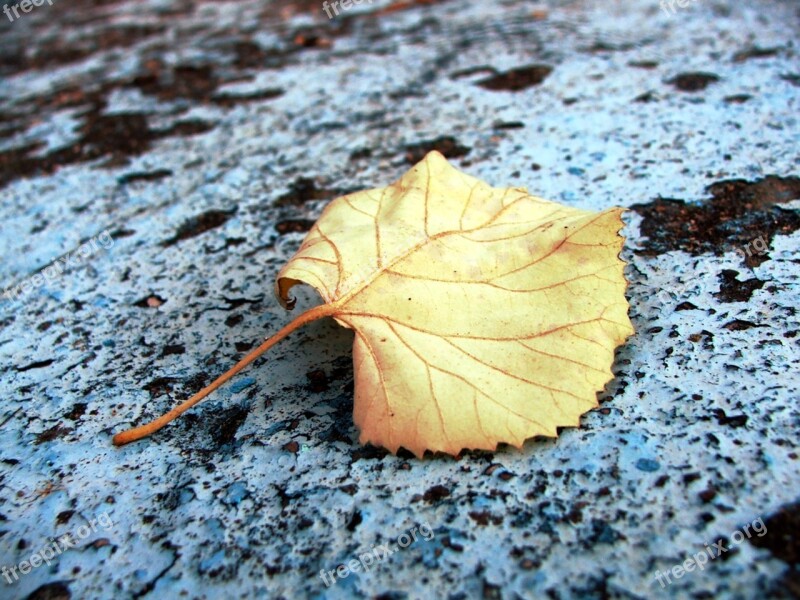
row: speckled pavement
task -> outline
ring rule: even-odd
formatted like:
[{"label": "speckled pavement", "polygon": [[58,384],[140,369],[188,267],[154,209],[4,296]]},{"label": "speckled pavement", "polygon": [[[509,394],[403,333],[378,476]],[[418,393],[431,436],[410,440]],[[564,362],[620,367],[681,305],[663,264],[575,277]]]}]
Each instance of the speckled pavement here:
[{"label": "speckled pavement", "polygon": [[[685,1],[663,11],[656,0],[590,2],[364,1],[328,18],[320,2],[52,1],[0,20],[0,385],[0,598],[781,598],[800,597],[799,358],[800,62],[798,58],[799,5],[794,1]],[[439,149],[459,168],[496,186],[523,185],[537,195],[584,209],[628,206],[625,252],[634,335],[617,353],[614,380],[578,428],[516,448],[417,459],[359,445],[352,419],[352,333],[327,320],[309,324],[171,426],[144,441],[115,449],[110,436],[159,415],[223,372],[250,348],[318,300],[306,289],[293,314],[281,309],[272,294],[273,278],[328,201],[349,191],[389,184],[430,149]]]}]

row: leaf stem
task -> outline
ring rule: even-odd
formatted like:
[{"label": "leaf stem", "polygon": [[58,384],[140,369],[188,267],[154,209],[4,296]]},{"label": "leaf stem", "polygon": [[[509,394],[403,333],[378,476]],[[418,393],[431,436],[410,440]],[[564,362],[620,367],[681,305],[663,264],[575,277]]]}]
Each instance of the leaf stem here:
[{"label": "leaf stem", "polygon": [[256,348],[243,357],[236,365],[184,402],[163,415],[144,425],[121,432],[115,435],[112,440],[114,445],[121,446],[140,439],[149,435],[160,429],[195,405],[238,373],[278,342],[300,327],[312,321],[329,316],[335,312],[335,307],[329,304],[324,304],[313,308],[301,314]]}]

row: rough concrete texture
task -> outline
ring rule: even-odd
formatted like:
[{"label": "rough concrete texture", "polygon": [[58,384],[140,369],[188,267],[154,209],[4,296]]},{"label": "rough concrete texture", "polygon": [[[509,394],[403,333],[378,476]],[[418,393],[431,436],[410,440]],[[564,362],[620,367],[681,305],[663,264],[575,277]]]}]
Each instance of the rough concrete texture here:
[{"label": "rough concrete texture", "polygon": [[[24,575],[0,577],[1,598],[739,598],[800,596],[798,413],[798,232],[800,203],[798,5],[794,1],[695,1],[666,15],[656,0],[520,2],[406,0],[363,3],[329,20],[318,1],[234,2],[163,0],[116,2],[54,0],[9,21],[0,13],[0,284],[23,293],[0,304],[0,566],[19,569],[53,539],[70,533],[72,546]],[[537,195],[583,208],[632,207],[625,232],[631,314],[637,333],[617,352],[616,378],[578,428],[516,448],[421,460],[359,445],[352,421],[351,333],[329,320],[308,325],[180,420],[146,441],[114,449],[111,434],[155,417],[221,373],[248,349],[290,319],[272,297],[272,280],[327,201],[347,191],[388,184],[431,148],[441,149],[457,166],[495,185],[523,185]],[[415,529],[433,533],[328,587],[318,575]],[[716,558],[661,587],[656,577],[708,548]],[[307,292],[296,311],[318,302]]]}]

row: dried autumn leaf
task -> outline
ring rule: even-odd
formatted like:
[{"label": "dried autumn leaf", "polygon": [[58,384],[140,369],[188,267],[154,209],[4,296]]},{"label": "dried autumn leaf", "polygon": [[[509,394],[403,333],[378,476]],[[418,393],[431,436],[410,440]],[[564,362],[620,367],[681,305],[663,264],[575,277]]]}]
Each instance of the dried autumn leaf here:
[{"label": "dried autumn leaf", "polygon": [[453,168],[439,152],[432,152],[393,185],[340,197],[329,204],[295,255],[278,274],[275,291],[282,305],[292,309],[291,288],[301,282],[313,286],[326,303],[302,314],[209,387],[152,424],[115,436],[115,443],[126,443],[147,435],[190,407],[304,322],[327,316],[354,330],[355,418],[361,441],[397,451],[402,446],[420,457],[427,450],[458,454],[463,448],[494,449],[500,441],[520,447],[526,439],[539,435],[556,437],[558,427],[579,425],[579,416],[597,405],[596,395],[610,379],[615,348],[634,332],[627,314],[626,285],[619,253],[623,244],[619,207],[597,213],[571,208],[531,196],[523,188],[494,188]]}]

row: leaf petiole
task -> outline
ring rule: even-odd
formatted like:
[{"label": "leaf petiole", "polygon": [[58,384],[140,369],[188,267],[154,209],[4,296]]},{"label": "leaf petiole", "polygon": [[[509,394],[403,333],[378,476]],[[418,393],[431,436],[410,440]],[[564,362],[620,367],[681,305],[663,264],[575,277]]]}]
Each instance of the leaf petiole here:
[{"label": "leaf petiole", "polygon": [[301,314],[245,356],[234,366],[207,386],[179,405],[163,415],[144,425],[121,432],[115,435],[112,440],[114,445],[121,446],[143,438],[157,431],[194,406],[241,371],[274,345],[294,331],[307,323],[332,315],[336,309],[332,304],[324,304],[313,308]]}]

